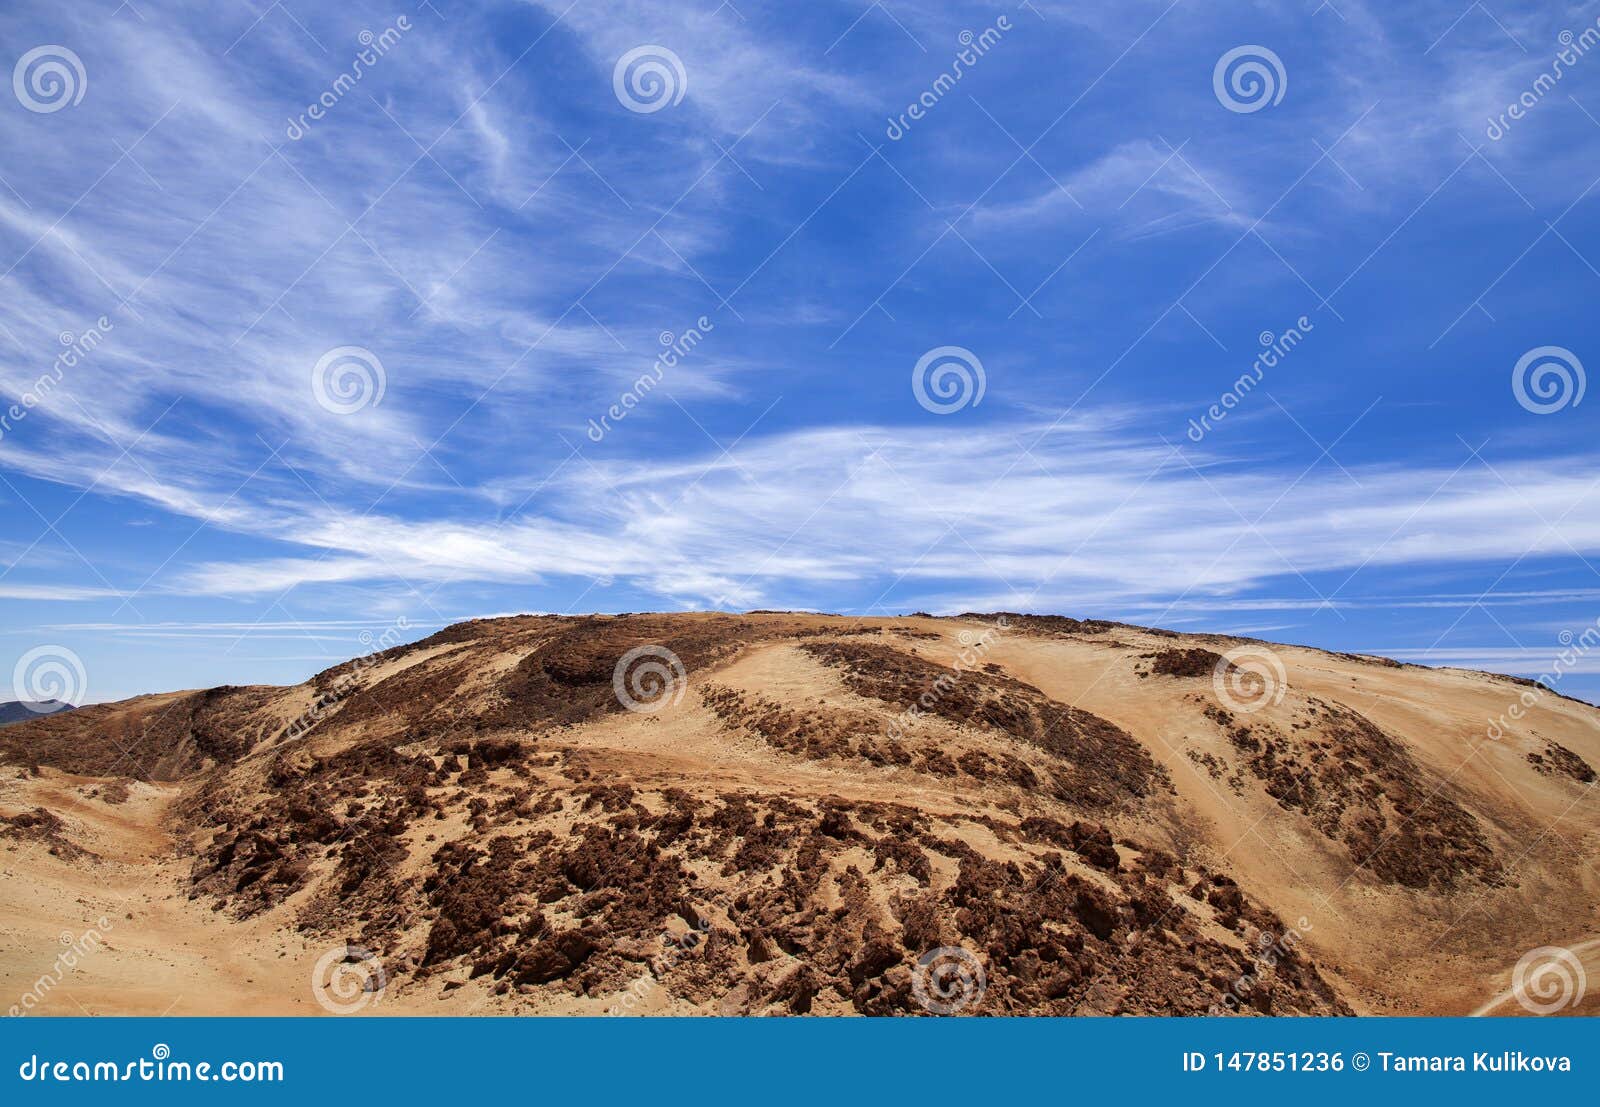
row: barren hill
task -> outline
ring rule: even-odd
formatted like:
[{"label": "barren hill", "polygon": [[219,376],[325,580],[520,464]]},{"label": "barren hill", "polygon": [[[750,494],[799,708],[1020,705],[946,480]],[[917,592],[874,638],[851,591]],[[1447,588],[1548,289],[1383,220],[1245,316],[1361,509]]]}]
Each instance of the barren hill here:
[{"label": "barren hill", "polygon": [[[1600,814],[1595,803],[1600,711],[1523,681],[1293,647],[1053,617],[985,615],[864,619],[768,612],[485,619],[337,666],[296,687],[236,687],[149,696],[36,719],[0,729],[0,984],[29,1011],[65,1014],[478,1013],[1156,1014],[1519,1013],[1513,970],[1528,952],[1555,946],[1592,976],[1600,931]],[[1566,1013],[1594,1012],[1574,989]]]}]

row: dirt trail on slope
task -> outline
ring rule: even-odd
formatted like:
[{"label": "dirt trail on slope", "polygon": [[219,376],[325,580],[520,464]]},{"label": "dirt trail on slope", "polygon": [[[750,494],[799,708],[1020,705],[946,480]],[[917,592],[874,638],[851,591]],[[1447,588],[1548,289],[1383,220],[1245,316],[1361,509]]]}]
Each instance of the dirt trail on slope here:
[{"label": "dirt trail on slope", "polygon": [[[1591,938],[1576,943],[1552,947],[1570,954],[1572,959],[1555,960],[1547,956],[1531,967],[1529,977],[1524,983],[1524,993],[1534,1006],[1549,1005],[1550,1012],[1573,1015],[1600,1014],[1600,938]],[[1469,1013],[1472,1017],[1532,1015],[1542,1013],[1511,1002],[1518,998],[1519,990],[1514,984]],[[1549,977],[1542,981],[1538,965],[1549,966]],[[1514,979],[1515,968],[1504,975]]]}]

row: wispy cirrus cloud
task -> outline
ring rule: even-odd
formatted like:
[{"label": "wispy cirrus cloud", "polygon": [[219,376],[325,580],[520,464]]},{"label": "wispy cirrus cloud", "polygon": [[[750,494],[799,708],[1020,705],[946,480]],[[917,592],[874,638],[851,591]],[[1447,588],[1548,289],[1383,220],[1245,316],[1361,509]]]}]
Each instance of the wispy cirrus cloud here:
[{"label": "wispy cirrus cloud", "polygon": [[1284,476],[1166,447],[1137,445],[1088,417],[1067,426],[962,432],[861,427],[799,432],[750,443],[728,458],[709,456],[640,468],[610,461],[575,467],[548,490],[557,514],[527,514],[495,526],[467,521],[307,515],[279,535],[328,552],[321,556],[199,566],[175,583],[182,590],[242,594],[277,591],[295,584],[364,579],[525,581],[544,576],[624,578],[659,596],[692,604],[741,604],[781,598],[828,582],[883,586],[900,577],[912,592],[936,598],[954,580],[982,583],[950,606],[1075,606],[1154,596],[1247,597],[1255,590],[1372,566],[1466,563],[1513,557],[1600,553],[1600,493],[1582,458],[1472,469],[1367,466],[1306,472],[1287,498]]},{"label": "wispy cirrus cloud", "polygon": [[[1539,421],[1511,401],[1505,376],[1525,349],[1556,342],[1596,361],[1582,307],[1600,286],[1590,199],[1600,63],[1587,58],[1506,140],[1477,150],[1484,119],[1533,79],[1572,13],[1516,3],[1486,19],[1441,0],[1401,13],[1355,0],[1309,13],[1292,5],[967,3],[789,8],[618,0],[403,9],[413,25],[298,138],[287,127],[349,70],[362,39],[401,14],[372,4],[225,10],[185,0],[150,0],[138,9],[11,4],[0,15],[0,39],[76,48],[91,82],[82,104],[55,114],[0,110],[0,311],[0,388],[19,398],[102,316],[107,336],[0,438],[8,523],[0,596],[17,627],[59,626],[52,604],[87,613],[76,629],[181,622],[267,636],[279,622],[470,610],[707,605],[1113,608],[1209,626],[1268,609],[1336,639],[1348,623],[1376,642],[1402,611],[1430,637],[1542,626],[1553,608],[1580,610],[1597,540],[1583,408]],[[1316,332],[1201,449],[1165,440],[1248,370],[1261,342],[1304,315]],[[915,405],[906,378],[925,350],[969,346],[989,372],[984,404],[943,419]],[[1277,49],[1290,82],[1283,103],[1256,114],[1231,113],[1212,94],[1212,65],[1244,42]],[[611,87],[618,58],[652,43],[676,52],[688,81],[683,101],[655,114],[630,111]],[[383,401],[342,416],[317,403],[310,374],[326,352],[361,346],[383,367]],[[1007,12],[1017,27],[900,142],[883,125],[948,68],[961,39]],[[704,342],[655,381],[656,357],[702,316],[716,323]],[[596,443],[588,424],[628,396],[627,416]]]},{"label": "wispy cirrus cloud", "polygon": [[1111,220],[1123,227],[1122,233],[1135,236],[1186,229],[1204,222],[1244,229],[1256,221],[1226,198],[1230,195],[1243,199],[1245,193],[1223,170],[1213,167],[1197,168],[1183,150],[1160,139],[1139,139],[1126,142],[1027,198],[989,203],[972,212],[978,227],[1037,233],[1039,226],[1067,220],[1088,227]]}]

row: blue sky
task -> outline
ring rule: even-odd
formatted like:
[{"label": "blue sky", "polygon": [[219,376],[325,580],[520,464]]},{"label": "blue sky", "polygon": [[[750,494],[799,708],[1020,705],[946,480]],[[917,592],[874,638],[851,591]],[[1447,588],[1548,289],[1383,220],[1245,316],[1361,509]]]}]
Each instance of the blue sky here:
[{"label": "blue sky", "polygon": [[[168,688],[298,680],[395,629],[408,638],[475,614],[784,607],[870,613],[1024,609],[1218,631],[1537,676],[1600,615],[1600,473],[1583,363],[1600,364],[1599,4],[1269,3],[668,3],[189,4],[109,3],[7,3],[0,24],[12,93],[0,98],[0,384],[14,413],[0,427],[0,676],[43,647],[76,657],[90,701]],[[1562,692],[1600,696],[1600,657],[1584,656],[1561,677]]]}]

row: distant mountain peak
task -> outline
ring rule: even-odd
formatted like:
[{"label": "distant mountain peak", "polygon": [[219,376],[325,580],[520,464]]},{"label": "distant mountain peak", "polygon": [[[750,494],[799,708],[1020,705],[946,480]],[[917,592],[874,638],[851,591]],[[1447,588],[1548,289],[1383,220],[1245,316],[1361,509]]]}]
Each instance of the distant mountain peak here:
[{"label": "distant mountain peak", "polygon": [[73,710],[75,705],[64,701],[52,700],[43,701],[13,701],[0,703],[0,725],[21,722],[47,715]]}]

